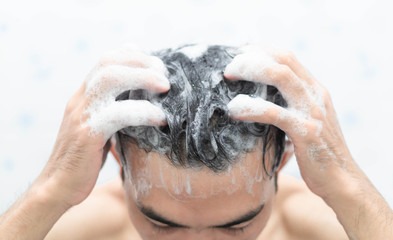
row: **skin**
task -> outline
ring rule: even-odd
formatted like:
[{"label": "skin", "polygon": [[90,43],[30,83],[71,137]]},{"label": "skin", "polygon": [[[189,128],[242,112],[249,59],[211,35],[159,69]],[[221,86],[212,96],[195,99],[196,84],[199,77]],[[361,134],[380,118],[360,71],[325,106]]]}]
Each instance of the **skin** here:
[{"label": "skin", "polygon": [[[198,170],[182,169],[172,166],[164,156],[156,153],[147,153],[132,144],[126,153],[127,161],[130,165],[129,177],[123,182],[119,179],[96,189],[86,201],[66,213],[56,224],[48,235],[47,239],[94,239],[98,238],[107,239],[182,239],[334,239],[347,239],[344,231],[336,219],[333,211],[307,189],[305,185],[298,180],[287,176],[280,176],[278,192],[275,192],[274,180],[266,175],[260,179],[262,163],[254,159],[261,159],[260,142],[255,151],[247,154],[228,172],[216,174],[207,169]],[[140,210],[140,206],[150,208],[163,218],[184,226],[180,227],[174,227],[152,219],[147,216]],[[262,203],[264,208],[250,220],[228,227],[213,227],[226,224],[253,210],[259,209]],[[184,187],[180,192],[176,185],[183,186],[187,178],[190,182],[192,193],[187,192]],[[142,183],[151,185],[150,191],[143,191],[136,179],[144,179]],[[289,146],[283,157],[283,167],[293,153]],[[247,190],[251,179],[251,192]],[[311,217],[317,213],[320,218]],[[228,193],[228,189],[237,189]]]},{"label": "skin", "polygon": [[[217,174],[212,173],[209,169],[204,168],[200,170],[180,169],[173,166],[158,153],[147,154],[134,146],[127,153],[132,170],[130,176],[124,181],[125,194],[130,216],[133,223],[143,239],[191,239],[199,237],[206,239],[256,239],[260,232],[265,226],[270,216],[275,191],[274,186],[274,180],[265,175],[262,178],[262,162],[254,160],[261,157],[261,150],[247,154],[230,172]],[[148,218],[138,209],[138,205],[150,208],[161,216],[183,227],[173,227]],[[263,211],[251,220],[229,227],[214,227],[224,225],[259,208],[264,204]],[[147,191],[142,192],[137,180],[146,177],[145,182],[153,187]],[[187,192],[185,187],[189,183],[191,191]],[[244,231],[238,229],[245,226]]]},{"label": "skin", "polygon": [[[124,185],[125,193],[121,193],[119,181],[91,193],[97,179],[101,164],[108,151],[106,143],[110,135],[126,126],[141,125],[165,125],[165,120],[158,110],[144,102],[132,101],[116,104],[113,99],[114,93],[111,89],[124,90],[125,85],[128,89],[142,88],[157,92],[168,92],[169,86],[162,67],[157,63],[157,59],[129,49],[112,53],[102,59],[67,105],[54,150],[46,166],[33,184],[9,210],[0,217],[0,235],[6,239],[43,239],[53,227],[47,238],[71,236],[75,239],[92,239],[92,231],[100,235],[93,239],[126,239],[137,233],[146,239],[157,237],[146,219],[142,218],[135,207],[138,200],[168,218],[191,228],[177,230],[171,234],[188,238],[221,239],[225,233],[208,227],[220,225],[266,201],[263,211],[254,220],[257,224],[251,224],[243,237],[233,239],[319,239],[310,229],[314,229],[324,236],[324,228],[340,235],[330,239],[341,239],[340,229],[330,218],[335,214],[349,239],[393,239],[393,214],[387,203],[372,185],[350,155],[336,118],[331,100],[327,92],[305,69],[292,54],[285,52],[272,52],[268,53],[274,60],[273,64],[261,67],[261,60],[266,53],[255,48],[251,50],[244,49],[244,53],[235,57],[223,74],[231,80],[261,81],[276,86],[290,105],[288,109],[266,103],[244,105],[247,111],[239,111],[230,107],[231,117],[242,120],[274,124],[287,133],[292,142],[301,174],[309,190],[321,198],[326,205],[324,209],[321,200],[310,194],[301,183],[294,184],[284,178],[278,183],[281,188],[274,199],[271,180],[267,179],[253,185],[253,194],[245,193],[243,187],[238,193],[229,195],[222,191],[198,200],[187,195],[177,194],[174,200],[171,196],[177,192],[169,187],[163,191],[161,179],[149,178],[153,187],[148,193],[140,194],[132,189],[138,186],[130,183],[136,172],[128,174]],[[196,195],[208,192],[209,188],[224,189],[229,180],[222,176],[210,176],[207,171],[201,170],[202,179],[190,180]],[[112,127],[99,131],[84,123],[107,112],[109,108],[123,109],[125,113],[108,120]],[[139,108],[149,106],[154,114],[141,120],[129,113]],[[103,94],[109,103],[95,112],[85,111],[99,102]],[[172,169],[168,166],[166,174],[176,172],[164,178],[165,182],[171,182],[170,176],[185,175],[179,169]],[[118,78],[117,67],[105,68],[116,64],[127,68],[126,77]],[[250,170],[255,169],[255,157],[250,156],[243,162]],[[136,164],[135,172],[144,168],[142,155],[138,169],[138,159],[131,162]],[[102,91],[90,91],[95,85],[89,83],[103,84]],[[154,173],[158,166],[145,166]],[[317,95],[310,93],[311,88],[320,90]],[[315,216],[319,209],[318,221],[308,216]],[[306,131],[297,131],[301,125]],[[128,205],[129,214],[123,214]],[[326,210],[328,205],[335,213]],[[164,203],[166,208],[156,208]],[[150,161],[157,164],[165,162],[161,161]],[[261,107],[265,111],[253,111]],[[160,232],[159,238],[167,236]],[[262,235],[256,235],[264,228]],[[315,97],[322,96],[321,102]],[[149,156],[154,160],[158,156]],[[146,82],[140,83],[141,78]]]}]

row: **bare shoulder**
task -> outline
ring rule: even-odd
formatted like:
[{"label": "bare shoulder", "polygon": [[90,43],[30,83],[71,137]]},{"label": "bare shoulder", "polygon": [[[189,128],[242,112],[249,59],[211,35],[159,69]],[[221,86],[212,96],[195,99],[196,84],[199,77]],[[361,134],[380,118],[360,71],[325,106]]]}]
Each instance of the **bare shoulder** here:
[{"label": "bare shoulder", "polygon": [[338,221],[334,212],[322,199],[311,192],[303,181],[286,175],[280,175],[278,182],[278,189],[275,206],[280,216],[280,218],[286,230],[291,237],[291,239],[319,239],[323,240],[332,239],[348,239],[343,228]]},{"label": "bare shoulder", "polygon": [[53,227],[45,239],[47,240],[56,239],[71,239],[75,240],[84,239],[124,239],[127,235],[132,234],[133,228],[128,213],[125,201],[124,194],[122,187],[122,183],[120,179],[116,179],[106,184],[96,187],[87,199],[80,204],[72,208],[65,213]]}]

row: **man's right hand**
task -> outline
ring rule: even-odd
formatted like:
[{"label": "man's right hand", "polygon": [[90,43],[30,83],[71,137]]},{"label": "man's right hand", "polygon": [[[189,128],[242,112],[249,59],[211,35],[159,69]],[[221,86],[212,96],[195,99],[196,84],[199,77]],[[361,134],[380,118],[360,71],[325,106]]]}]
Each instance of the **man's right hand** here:
[{"label": "man's right hand", "polygon": [[145,89],[155,92],[165,92],[169,90],[169,82],[166,77],[166,69],[161,60],[156,57],[147,55],[139,51],[127,48],[112,52],[103,57],[68,103],[52,155],[39,179],[42,182],[51,182],[60,200],[71,206],[80,203],[90,194],[96,182],[104,155],[103,147],[112,134],[127,126],[150,125],[162,125],[166,123],[164,114],[161,109],[146,101],[138,100],[114,101],[118,95],[127,90]]},{"label": "man's right hand", "polygon": [[168,91],[170,87],[169,82],[165,75],[167,70],[160,59],[130,48],[124,48],[108,54],[99,61],[80,88],[68,102],[57,138],[53,152],[45,167],[37,179],[21,198],[4,214],[0,218],[0,239],[43,239],[54,224],[67,209],[83,201],[90,193],[94,186],[107,151],[103,149],[110,137],[119,130],[128,126],[149,125],[166,125],[165,115],[160,108],[144,100],[135,100],[115,101],[118,95],[128,90],[144,89],[159,93]]}]

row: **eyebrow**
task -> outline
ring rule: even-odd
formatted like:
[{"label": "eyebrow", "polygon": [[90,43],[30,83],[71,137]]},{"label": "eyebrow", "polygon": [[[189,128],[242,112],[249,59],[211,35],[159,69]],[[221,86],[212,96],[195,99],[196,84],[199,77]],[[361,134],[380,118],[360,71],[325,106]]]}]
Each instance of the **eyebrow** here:
[{"label": "eyebrow", "polygon": [[182,225],[166,219],[159,214],[155,212],[152,208],[143,206],[138,206],[139,210],[146,216],[149,218],[161,223],[165,224],[171,227],[189,228],[188,226]]},{"label": "eyebrow", "polygon": [[[138,206],[139,210],[147,217],[163,224],[165,224],[171,227],[186,228],[190,228],[189,226],[183,225],[172,221],[167,219],[161,215],[156,212],[150,207],[139,205]],[[231,221],[227,223],[220,225],[215,226],[211,226],[211,228],[228,228],[251,220],[257,216],[263,209],[265,205],[266,204],[262,204],[262,205],[250,211]]]},{"label": "eyebrow", "polygon": [[258,207],[239,217],[232,221],[222,225],[216,226],[213,227],[217,228],[227,228],[243,223],[251,220],[257,216],[263,209],[265,205],[266,204],[263,204]]}]

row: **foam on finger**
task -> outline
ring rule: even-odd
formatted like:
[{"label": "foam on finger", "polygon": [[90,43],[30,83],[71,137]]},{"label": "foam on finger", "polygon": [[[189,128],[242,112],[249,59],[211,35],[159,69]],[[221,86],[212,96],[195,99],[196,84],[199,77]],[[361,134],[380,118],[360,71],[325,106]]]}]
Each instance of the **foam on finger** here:
[{"label": "foam on finger", "polygon": [[[85,127],[89,127],[91,135],[103,134],[105,139],[109,138],[112,134],[121,129],[130,126],[153,125],[159,125],[166,122],[165,115],[161,109],[147,101],[136,101],[132,100],[116,102],[116,97],[122,93],[131,90],[145,89],[155,92],[164,92],[170,89],[169,81],[166,76],[167,70],[162,61],[156,57],[147,55],[132,48],[123,48],[109,54],[105,61],[110,65],[100,64],[91,72],[86,80],[86,85],[85,96],[89,99],[89,103],[84,112],[88,116],[88,120],[81,124]],[[135,63],[135,66],[127,66],[123,65],[128,61]],[[110,62],[111,57],[115,62]]]},{"label": "foam on finger", "polygon": [[137,68],[145,68],[154,70],[161,73],[165,75],[167,74],[167,70],[165,66],[159,58],[152,56],[139,52],[116,51],[118,52],[110,52],[103,56],[99,63],[103,66],[108,65],[120,65]]},{"label": "foam on finger", "polygon": [[283,95],[289,105],[293,107],[303,107],[303,103],[307,101],[308,96],[305,84],[298,77],[288,66],[277,63],[270,55],[265,52],[252,52],[248,53],[244,53],[235,57],[231,63],[226,68],[225,73],[226,77],[232,80],[244,80],[263,83],[277,87]]},{"label": "foam on finger", "polygon": [[107,104],[99,105],[89,109],[90,118],[83,125],[90,128],[90,133],[94,135],[103,133],[106,140],[113,134],[119,130],[128,126],[157,125],[161,125],[165,123],[166,119],[164,112],[158,107],[145,100],[128,100],[126,101],[114,102]]},{"label": "foam on finger", "polygon": [[230,79],[235,80],[252,80],[263,79],[264,83],[273,85],[273,82],[265,74],[265,70],[274,66],[278,64],[271,56],[266,53],[262,52],[263,53],[248,53],[240,54],[235,57],[230,64],[228,64],[224,72],[225,76]]},{"label": "foam on finger", "polygon": [[230,112],[231,117],[235,118],[256,117],[263,115],[266,111],[272,108],[274,104],[263,99],[258,97],[257,98],[247,95],[243,94],[239,94],[228,103],[228,108]]},{"label": "foam on finger", "polygon": [[[262,121],[263,123],[275,125],[288,133],[289,132],[293,132],[302,136],[307,135],[307,129],[304,123],[305,118],[300,113],[295,110],[290,111],[274,104],[259,97],[252,97],[248,95],[239,94],[233,99],[228,103],[228,108],[230,112],[232,118],[239,119],[247,121]],[[290,125],[291,125],[291,129],[284,127]]]},{"label": "foam on finger", "polygon": [[[293,122],[293,128],[298,130],[296,132],[303,136],[307,134],[307,129],[304,125],[304,120],[309,119],[317,122],[320,126],[315,134],[319,135],[323,126],[321,121],[313,118],[311,112],[316,105],[324,117],[326,114],[326,108],[324,103],[325,95],[324,89],[318,84],[314,82],[305,81],[292,72],[288,66],[279,63],[274,59],[273,55],[278,52],[284,52],[281,50],[273,48],[260,47],[253,45],[241,47],[242,54],[237,55],[225,69],[225,76],[231,80],[244,80],[264,83],[270,85],[276,86],[283,95],[288,104],[288,111],[291,112],[291,116],[283,113],[280,119]],[[250,106],[250,115],[259,112],[264,112],[267,104],[259,102],[259,111],[256,105]],[[232,104],[239,104],[248,101],[251,105],[259,101],[251,101],[243,97]],[[288,85],[281,85],[282,77],[286,77],[286,71],[288,70]],[[247,112],[239,108],[236,112],[245,114]],[[283,74],[283,76],[279,76],[275,74]],[[280,82],[276,81],[280,77]]]},{"label": "foam on finger", "polygon": [[99,95],[109,95],[115,97],[126,90],[147,89],[158,91],[164,91],[169,89],[169,82],[165,76],[153,70],[140,68],[130,68],[125,66],[115,65],[111,65],[98,70],[87,84],[86,90],[86,94]]}]

